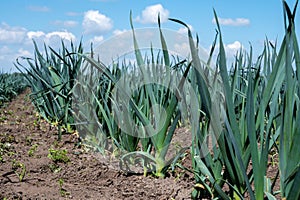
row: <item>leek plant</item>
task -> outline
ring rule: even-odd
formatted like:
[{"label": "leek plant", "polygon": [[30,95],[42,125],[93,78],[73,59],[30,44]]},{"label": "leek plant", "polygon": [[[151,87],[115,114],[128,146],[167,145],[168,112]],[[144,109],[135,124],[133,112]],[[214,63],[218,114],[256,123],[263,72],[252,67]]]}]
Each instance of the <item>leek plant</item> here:
[{"label": "leek plant", "polygon": [[[185,81],[191,65],[189,64],[186,68],[180,80],[177,84],[172,82],[171,76],[172,78],[171,65],[167,45],[161,29],[160,19],[158,16],[158,23],[159,27],[161,44],[163,53],[163,63],[154,63],[152,57],[152,62],[150,62],[152,68],[147,72],[147,65],[143,59],[140,51],[131,20],[131,26],[133,34],[133,38],[137,65],[141,71],[144,87],[145,95],[142,99],[148,108],[145,114],[139,110],[135,110],[135,112],[142,117],[140,118],[142,125],[141,127],[142,133],[151,138],[151,145],[153,145],[154,157],[150,152],[148,148],[143,151],[130,153],[123,156],[123,160],[129,156],[138,154],[145,158],[148,161],[155,163],[154,168],[156,176],[163,177],[166,171],[172,162],[172,158],[170,161],[166,161],[165,157],[173,136],[177,124],[180,116],[180,110],[178,110],[178,101],[179,97],[182,93]],[[157,64],[162,67],[164,76],[157,80],[155,76],[162,75],[155,70]],[[168,90],[160,92],[154,85],[149,83],[154,83],[165,87]],[[149,117],[149,111],[152,111]],[[154,80],[148,80],[151,78]],[[175,118],[173,117],[175,112]],[[167,96],[167,98],[163,97]]]},{"label": "leek plant", "polygon": [[[92,56],[91,57],[87,56],[83,66],[80,70],[73,90],[73,103],[72,108],[75,120],[76,128],[80,136],[84,141],[86,145],[104,154],[105,154],[108,149],[111,153],[117,154],[122,147],[127,150],[131,149],[135,149],[133,143],[125,145],[119,144],[124,142],[120,136],[121,129],[114,118],[115,117],[112,108],[112,93],[115,83],[118,78],[118,68],[115,66],[113,70],[108,69],[99,61],[94,60]],[[101,69],[105,69],[107,73],[102,73]]]},{"label": "leek plant", "polygon": [[283,88],[283,105],[281,109],[281,124],[279,144],[279,162],[281,194],[283,199],[300,199],[300,193],[299,186],[300,182],[300,150],[299,146],[300,138],[300,131],[299,126],[300,114],[298,110],[300,105],[299,99],[300,91],[299,87],[300,79],[300,53],[295,28],[295,16],[298,0],[292,12],[284,0],[285,24],[285,28],[286,32],[284,40],[285,44],[284,49],[283,61],[285,64],[284,66],[285,80]]},{"label": "leek plant", "polygon": [[[129,66],[124,63],[112,63],[113,67],[106,66],[98,60],[89,55],[83,55],[86,65],[81,73],[82,80],[78,79],[77,85],[82,91],[74,93],[85,97],[75,97],[75,99],[81,99],[78,105],[77,115],[80,120],[77,124],[84,124],[86,131],[81,134],[85,136],[86,142],[96,144],[98,150],[102,152],[111,147],[115,147],[111,152],[123,153],[120,156],[120,165],[123,169],[130,170],[132,164],[137,162],[143,166],[145,175],[148,171],[153,171],[156,176],[163,177],[169,167],[174,160],[178,159],[179,155],[175,155],[172,159],[166,160],[166,155],[181,114],[179,106],[185,86],[185,82],[191,65],[184,60],[180,62],[172,62],[167,47],[161,28],[159,18],[158,21],[162,51],[162,55],[155,56],[154,49],[150,48],[150,57],[143,57],[137,41],[131,18],[130,19],[133,36],[135,60],[136,62]],[[180,68],[183,70],[175,70]],[[181,150],[179,154],[183,154]]]},{"label": "leek plant", "polygon": [[[296,125],[299,119],[297,111],[298,103],[298,90],[299,50],[294,25],[294,20],[296,8],[291,12],[287,4],[283,1],[285,17],[287,19],[286,32],[278,53],[275,45],[266,41],[263,53],[258,57],[257,61],[253,61],[251,48],[249,53],[239,52],[229,75],[227,65],[226,58],[222,36],[216,13],[215,17],[217,25],[219,44],[219,52],[217,60],[217,70],[222,80],[225,106],[220,108],[222,120],[216,120],[214,106],[208,99],[214,94],[210,89],[208,94],[206,88],[212,88],[216,87],[214,83],[197,81],[198,87],[203,87],[202,92],[206,95],[205,99],[200,95],[202,118],[200,114],[193,114],[199,119],[194,121],[200,123],[200,127],[192,129],[193,137],[192,153],[196,184],[192,194],[192,198],[199,198],[203,195],[208,193],[210,197],[217,199],[242,199],[246,197],[252,199],[274,199],[279,192],[282,198],[293,199],[299,198],[299,163],[299,147],[295,144],[299,142],[300,133]],[[272,181],[267,172],[269,151],[273,148],[278,148],[279,154],[279,175],[281,186],[280,191],[273,190],[277,176]],[[218,132],[215,145],[204,155],[203,142],[211,130],[215,131],[213,137]],[[199,65],[195,46],[189,30],[190,48],[192,53],[193,65],[202,77],[203,71]],[[279,148],[276,146],[279,141]]]},{"label": "leek plant", "polygon": [[30,85],[32,92],[30,96],[35,107],[41,116],[46,120],[54,125],[58,126],[59,138],[61,137],[61,127],[66,127],[67,131],[71,131],[71,125],[73,122],[73,118],[71,113],[72,97],[72,91],[76,77],[82,62],[82,58],[77,53],[83,53],[82,43],[79,44],[78,49],[71,41],[71,49],[69,51],[62,40],[62,49],[58,52],[50,47],[48,48],[44,44],[44,54],[39,50],[37,45],[34,41],[35,51],[35,59],[21,57],[28,62],[29,68],[21,64],[19,58],[15,65],[19,70],[24,73]]},{"label": "leek plant", "polygon": [[22,74],[18,73],[1,73],[0,71],[0,107],[2,107],[5,102],[8,102],[12,100],[12,98],[13,98],[22,92],[28,85],[28,84],[25,78]]}]

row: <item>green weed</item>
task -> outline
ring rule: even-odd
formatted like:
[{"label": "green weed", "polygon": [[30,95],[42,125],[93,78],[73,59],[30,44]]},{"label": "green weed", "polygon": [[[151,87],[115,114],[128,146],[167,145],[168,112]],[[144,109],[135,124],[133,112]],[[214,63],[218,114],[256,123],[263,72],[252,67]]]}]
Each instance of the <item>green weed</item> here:
[{"label": "green weed", "polygon": [[70,159],[67,155],[67,150],[64,149],[62,150],[49,149],[49,151],[48,158],[49,158],[56,163],[60,162],[64,163],[68,163],[70,160]]}]

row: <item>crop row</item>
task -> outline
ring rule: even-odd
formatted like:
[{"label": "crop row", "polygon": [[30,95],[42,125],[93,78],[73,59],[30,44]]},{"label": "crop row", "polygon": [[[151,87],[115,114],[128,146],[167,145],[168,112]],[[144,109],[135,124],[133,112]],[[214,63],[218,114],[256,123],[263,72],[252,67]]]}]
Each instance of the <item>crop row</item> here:
[{"label": "crop row", "polygon": [[[143,56],[131,21],[135,61],[132,63],[116,61],[110,66],[103,64],[99,58],[95,58],[93,48],[89,54],[83,52],[82,45],[77,48],[72,43],[69,51],[62,42],[62,50],[57,52],[50,47],[45,47],[43,55],[35,44],[35,59],[26,59],[29,67],[22,65],[19,60],[16,66],[26,74],[32,90],[31,98],[36,108],[43,117],[59,127],[59,133],[76,129],[86,145],[104,154],[108,153],[120,159],[120,166],[124,169],[131,171],[133,166],[141,165],[146,175],[150,172],[159,177],[164,177],[168,170],[176,166],[184,168],[178,161],[183,157],[187,149],[182,149],[170,158],[166,156],[176,129],[181,124],[188,126],[192,135],[191,145],[188,149],[191,153],[193,169],[188,169],[195,175],[195,186],[191,196],[196,199],[203,197],[204,194],[216,199],[242,199],[246,197],[253,199],[274,199],[279,193],[282,199],[299,199],[300,169],[300,146],[300,128],[299,98],[300,92],[300,53],[295,28],[295,9],[291,11],[283,1],[286,33],[283,40],[278,46],[266,40],[261,55],[254,61],[251,47],[249,52],[242,50],[238,52],[232,65],[228,68],[221,30],[216,15],[217,33],[207,61],[202,61],[199,56],[198,39],[194,40],[191,32],[186,24],[176,19],[169,19],[187,28],[191,59],[171,56],[158,17],[158,27],[161,46],[161,51],[157,53],[151,48],[148,56]],[[275,150],[279,154],[278,175],[274,178],[268,177],[267,171],[270,155]],[[274,185],[278,178],[280,182],[280,191],[274,191]],[[218,55],[214,66],[212,55],[217,48]]]},{"label": "crop row", "polygon": [[8,73],[1,73],[0,71],[0,107],[2,107],[5,103],[10,101],[16,96],[22,92],[28,85],[26,80],[24,76],[20,73],[12,73],[14,74]]}]

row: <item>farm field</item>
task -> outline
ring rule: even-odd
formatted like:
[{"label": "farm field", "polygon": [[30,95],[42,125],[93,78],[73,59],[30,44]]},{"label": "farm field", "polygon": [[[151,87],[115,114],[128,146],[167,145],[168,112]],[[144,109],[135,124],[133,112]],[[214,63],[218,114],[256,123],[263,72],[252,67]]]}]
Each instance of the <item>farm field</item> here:
[{"label": "farm field", "polygon": [[[0,133],[1,151],[2,158],[0,172],[0,199],[90,199],[172,199],[189,199],[191,190],[193,186],[193,175],[190,173],[185,173],[181,170],[177,170],[173,173],[168,174],[165,179],[158,179],[154,177],[144,177],[143,174],[127,174],[121,171],[105,158],[100,156],[99,153],[85,152],[83,148],[77,147],[78,139],[77,135],[71,134],[63,135],[61,141],[57,143],[57,131],[46,122],[38,118],[28,97],[30,90],[26,91],[13,100],[6,108],[1,109],[0,113],[1,119]],[[56,163],[47,157],[51,148],[58,150],[66,149],[69,162],[60,162]],[[26,171],[22,181],[20,181],[18,176],[12,166],[14,162],[22,163],[26,167]],[[187,168],[192,163],[188,155],[184,162]],[[17,168],[17,173],[21,174],[21,168]],[[59,180],[63,181],[61,187]]]},{"label": "farm field", "polygon": [[[106,64],[92,43],[88,51],[84,50],[82,42],[66,44],[62,39],[59,51],[45,44],[42,48],[33,39],[34,57],[20,56],[14,64],[19,72],[14,74],[0,73],[0,190],[2,199],[206,199],[296,200],[300,198],[300,127],[300,51],[296,29],[296,15],[298,0],[292,8],[283,0],[284,26],[285,33],[282,41],[271,41],[266,38],[261,52],[258,57],[254,57],[251,44],[248,51],[242,48],[237,52],[232,62],[227,59],[222,31],[216,11],[213,11],[216,33],[210,49],[205,58],[197,35],[193,36],[190,26],[181,20],[168,17],[168,21],[184,27],[189,56],[185,57],[169,48],[169,39],[180,38],[174,31],[170,34],[162,28],[161,15],[157,15],[157,28],[154,33],[147,29],[134,29],[135,21],[130,11],[130,23],[131,31],[117,35],[114,39],[125,42],[132,40],[131,51]],[[147,48],[143,46],[139,39],[140,34],[150,36],[155,35],[159,48],[153,43]],[[108,52],[114,50],[106,47],[104,42],[103,47]]]},{"label": "farm field", "polygon": [[[194,185],[194,179],[192,173],[179,169],[169,173],[166,178],[162,179],[151,176],[145,177],[141,174],[130,174],[120,170],[117,160],[111,161],[106,157],[102,156],[98,153],[87,151],[82,147],[78,146],[79,140],[77,134],[69,134],[63,135],[60,142],[57,141],[57,130],[48,123],[37,116],[33,106],[29,99],[30,90],[26,89],[4,108],[0,109],[0,132],[1,156],[0,183],[1,199],[101,199],[139,199],[143,198],[152,199],[191,199],[191,192]],[[55,162],[48,157],[49,149],[63,150],[67,150],[67,157],[71,160],[68,162]],[[173,139],[174,142],[185,144],[189,141],[187,128],[178,128]],[[278,169],[277,163],[279,158],[277,157],[270,161],[267,174],[271,177],[275,177]],[[23,164],[27,168],[21,182],[18,177],[23,168],[12,168],[15,162]],[[187,168],[192,169],[190,154],[186,154],[184,159],[180,162]],[[277,181],[274,188],[279,189],[279,182]],[[281,199],[278,195],[276,199]]]}]

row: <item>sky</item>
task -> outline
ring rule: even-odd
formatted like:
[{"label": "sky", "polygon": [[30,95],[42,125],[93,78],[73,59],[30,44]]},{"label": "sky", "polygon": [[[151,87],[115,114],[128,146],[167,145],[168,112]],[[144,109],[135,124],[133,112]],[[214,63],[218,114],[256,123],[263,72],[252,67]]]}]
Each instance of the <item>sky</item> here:
[{"label": "sky", "polygon": [[[281,42],[284,35],[283,5],[281,0],[251,0],[246,1],[234,0],[200,0],[196,1],[168,0],[162,1],[150,0],[56,0],[12,0],[1,2],[0,11],[0,71],[9,72],[16,71],[14,64],[17,58],[21,56],[34,58],[33,40],[37,41],[41,48],[44,43],[55,49],[59,48],[61,39],[66,42],[73,41],[77,46],[81,40],[88,52],[91,42],[96,47],[108,41],[112,41],[121,34],[131,30],[129,16],[131,11],[135,29],[157,28],[157,14],[160,13],[162,27],[177,33],[186,34],[186,29],[181,25],[167,19],[176,18],[188,24],[194,36],[198,34],[201,46],[208,52],[216,34],[216,26],[213,12],[215,8],[220,23],[227,57],[231,59],[240,48],[247,50],[252,44],[255,56],[262,52],[264,42],[266,38],[273,42]],[[188,51],[187,46],[182,43],[177,45],[175,40],[173,45],[179,49]],[[287,0],[288,5],[292,8],[297,0]],[[300,10],[296,16],[296,30],[299,23],[298,17]],[[140,37],[147,37],[146,34]]]}]

